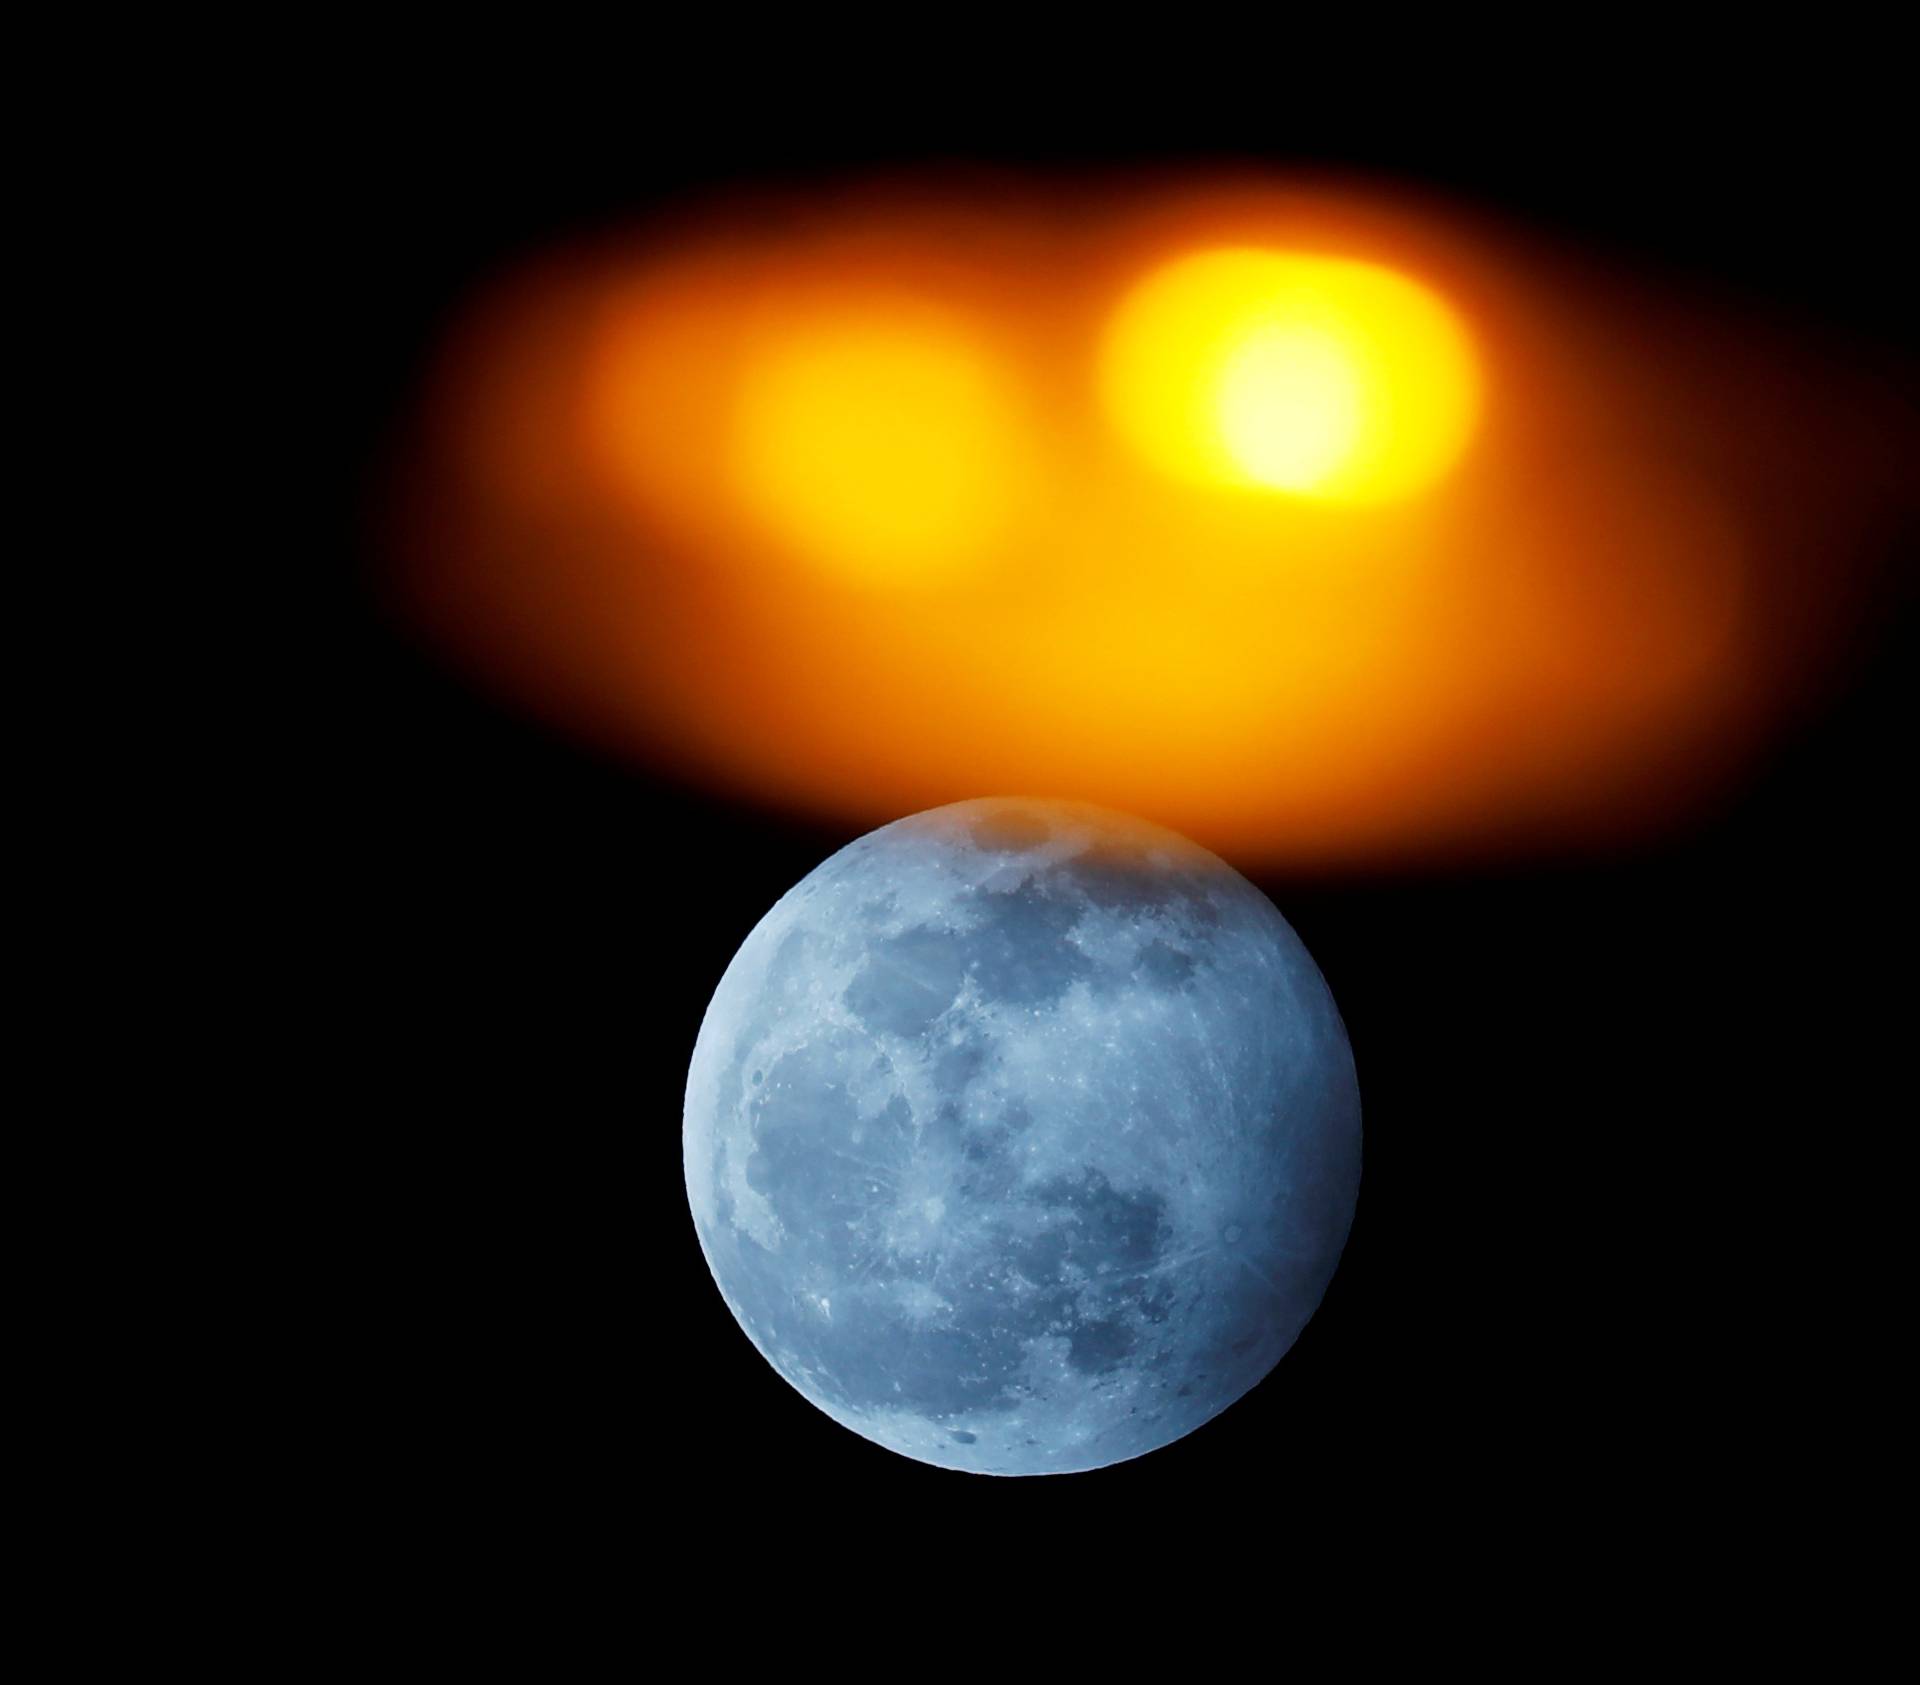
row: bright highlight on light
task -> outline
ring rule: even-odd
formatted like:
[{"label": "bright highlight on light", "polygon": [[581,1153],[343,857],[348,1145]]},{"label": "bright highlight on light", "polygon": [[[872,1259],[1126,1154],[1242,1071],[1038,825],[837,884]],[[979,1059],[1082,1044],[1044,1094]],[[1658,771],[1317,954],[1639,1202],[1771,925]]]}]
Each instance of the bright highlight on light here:
[{"label": "bright highlight on light", "polygon": [[989,358],[955,326],[937,317],[899,313],[841,317],[788,332],[746,368],[735,414],[732,465],[742,501],[772,534],[833,571],[879,584],[946,576],[976,558],[1011,513],[1020,479],[1019,417]]},{"label": "bright highlight on light", "polygon": [[1385,503],[1429,488],[1454,466],[1468,443],[1480,413],[1481,377],[1471,340],[1455,312],[1430,289],[1390,269],[1344,258],[1227,248],[1193,255],[1157,269],[1123,300],[1109,327],[1102,362],[1103,392],[1110,414],[1125,436],[1162,470],[1186,480],[1261,488],[1330,502]]}]

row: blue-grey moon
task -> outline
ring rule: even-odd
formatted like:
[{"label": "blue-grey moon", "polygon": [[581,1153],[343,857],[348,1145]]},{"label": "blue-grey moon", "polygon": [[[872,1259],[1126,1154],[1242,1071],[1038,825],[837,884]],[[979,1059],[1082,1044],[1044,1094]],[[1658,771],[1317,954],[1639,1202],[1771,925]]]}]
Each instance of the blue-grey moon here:
[{"label": "blue-grey moon", "polygon": [[690,1066],[682,1137],[687,1193],[700,1244],[726,1305],[771,1367],[826,1415],[881,1447],[945,1468],[1006,1476],[1082,1472],[1153,1452],[1199,1427],[1261,1382],[1294,1343],[1331,1281],[1355,1213],[1361,1170],[1360,1100],[1349,1040],[1328,986],[1303,944],[1269,899],[1219,858],[1163,828],[1080,804],[996,798],[937,808],[864,835],[813,870],[763,917],[731,961],[707,1009]]}]

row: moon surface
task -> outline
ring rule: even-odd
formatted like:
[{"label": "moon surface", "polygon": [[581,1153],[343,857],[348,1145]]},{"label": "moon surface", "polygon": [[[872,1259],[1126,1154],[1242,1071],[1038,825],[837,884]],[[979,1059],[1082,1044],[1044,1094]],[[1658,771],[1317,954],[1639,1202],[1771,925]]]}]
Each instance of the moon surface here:
[{"label": "moon surface", "polygon": [[1144,1454],[1185,1435],[1245,1394],[1279,1362],[1323,1297],[1350,1229],[1361,1172],[1360,1104],[1350,1047],[1333,999],[1311,956],[1268,899],[1215,856],[1158,827],[1078,804],[995,798],[943,807],[882,827],[839,851],[783,897],[746,939],[711,999],[690,1064],[683,1137],[687,1192],[701,1247],[729,1309],[776,1371],[835,1421],[902,1455],[952,1469],[1014,1476],[1088,1470]]}]

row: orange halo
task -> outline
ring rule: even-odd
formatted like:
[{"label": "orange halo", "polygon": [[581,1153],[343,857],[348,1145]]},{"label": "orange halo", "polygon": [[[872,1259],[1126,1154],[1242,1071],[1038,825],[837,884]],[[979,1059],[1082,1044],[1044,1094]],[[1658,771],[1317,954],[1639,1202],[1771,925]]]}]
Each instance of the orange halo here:
[{"label": "orange halo", "polygon": [[[408,473],[421,499],[396,532],[407,599],[450,647],[547,716],[702,781],[861,822],[987,791],[1040,790],[1142,813],[1244,858],[1306,864],[1619,835],[1670,815],[1751,742],[1811,644],[1793,543],[1834,525],[1898,468],[1877,426],[1788,371],[1756,383],[1752,353],[1496,232],[1352,193],[1189,188],[1156,199],[876,192],[770,216],[722,207],[640,243],[568,251],[501,284],[452,338]],[[1785,460],[1759,393],[1798,418],[1825,403],[1853,479]]]}]

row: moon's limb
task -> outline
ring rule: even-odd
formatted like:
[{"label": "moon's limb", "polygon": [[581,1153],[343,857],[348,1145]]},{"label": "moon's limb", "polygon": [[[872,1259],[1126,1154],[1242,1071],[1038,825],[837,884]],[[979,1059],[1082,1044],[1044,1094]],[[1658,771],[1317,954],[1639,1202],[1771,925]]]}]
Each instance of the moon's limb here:
[{"label": "moon's limb", "polygon": [[1331,995],[1305,948],[1268,900],[1217,858],[1166,831],[1079,805],[1006,799],[956,804],[889,825],[844,848],[783,897],[748,937],[713,995],[690,1065],[683,1139],[688,1195],[702,1248],[730,1310],[779,1373],[836,1421],[899,1453],[951,1468],[1013,1475],[1085,1470],[1139,1455],[1184,1435],[1241,1396],[1277,1363],[1319,1303],[1349,1231],[1360,1174],[1360,1107],[1350,1048]]}]

